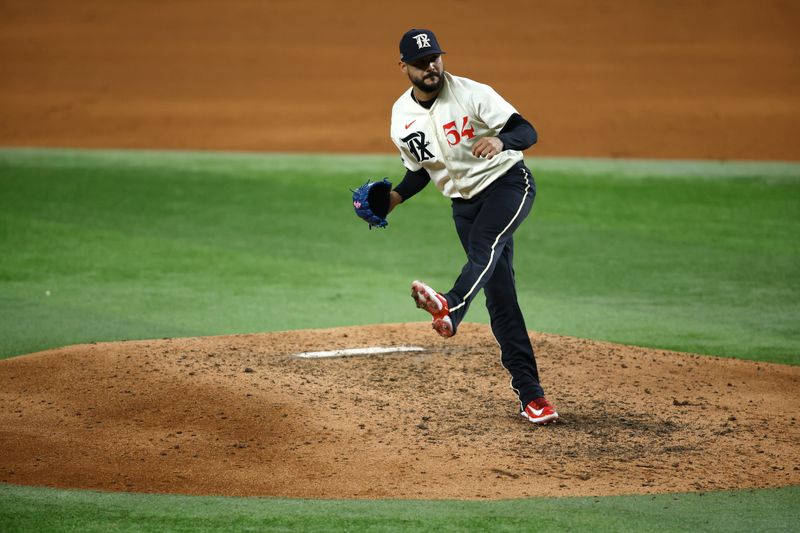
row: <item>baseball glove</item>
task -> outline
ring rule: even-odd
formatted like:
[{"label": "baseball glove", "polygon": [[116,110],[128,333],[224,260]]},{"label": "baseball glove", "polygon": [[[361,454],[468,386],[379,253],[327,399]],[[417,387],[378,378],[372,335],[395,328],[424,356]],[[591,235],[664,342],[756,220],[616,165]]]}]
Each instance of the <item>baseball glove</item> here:
[{"label": "baseball glove", "polygon": [[374,182],[368,181],[353,192],[352,200],[356,215],[366,221],[371,229],[373,225],[384,229],[388,224],[386,218],[388,214],[390,205],[390,195],[392,183],[385,177],[382,181]]}]

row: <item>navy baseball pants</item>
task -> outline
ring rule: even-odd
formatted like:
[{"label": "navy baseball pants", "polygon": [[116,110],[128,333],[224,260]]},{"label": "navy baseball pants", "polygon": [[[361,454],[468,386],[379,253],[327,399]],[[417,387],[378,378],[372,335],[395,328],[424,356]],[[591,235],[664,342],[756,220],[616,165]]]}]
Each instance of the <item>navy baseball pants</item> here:
[{"label": "navy baseball pants", "polygon": [[534,180],[528,168],[521,161],[471,200],[452,199],[452,210],[456,229],[468,259],[453,287],[445,296],[450,309],[450,316],[455,330],[463,319],[472,301],[480,290],[484,290],[493,333],[501,349],[501,362],[511,375],[511,385],[518,395],[523,407],[535,398],[543,396],[534,353],[517,297],[513,264],[513,234],[531,211],[536,192]]}]

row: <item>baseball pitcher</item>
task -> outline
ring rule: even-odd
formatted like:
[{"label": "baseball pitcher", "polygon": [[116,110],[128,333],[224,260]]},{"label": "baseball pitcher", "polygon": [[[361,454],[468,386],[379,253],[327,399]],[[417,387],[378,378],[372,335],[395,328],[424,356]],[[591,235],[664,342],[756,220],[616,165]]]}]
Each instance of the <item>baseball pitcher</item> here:
[{"label": "baseball pitcher", "polygon": [[[393,104],[390,134],[401,155],[407,173],[394,191],[388,181],[367,184],[354,193],[355,211],[371,225],[386,226],[386,216],[397,206],[419,192],[431,181],[443,195],[451,199],[455,227],[467,256],[466,263],[449,291],[441,294],[419,280],[411,284],[412,296],[417,306],[432,315],[432,328],[443,337],[453,337],[478,292],[483,289],[494,335],[501,349],[501,361],[511,375],[511,385],[519,398],[521,415],[535,424],[550,423],[558,418],[555,406],[546,399],[540,381],[534,353],[517,297],[513,265],[514,233],[531,211],[537,189],[530,171],[524,164],[522,151],[537,142],[537,131],[513,107],[489,86],[445,72],[442,56],[444,52],[432,30],[412,29],[403,35],[400,42],[400,68],[413,85]],[[374,206],[376,210],[358,213],[365,203]],[[372,198],[367,197],[373,185]]]}]

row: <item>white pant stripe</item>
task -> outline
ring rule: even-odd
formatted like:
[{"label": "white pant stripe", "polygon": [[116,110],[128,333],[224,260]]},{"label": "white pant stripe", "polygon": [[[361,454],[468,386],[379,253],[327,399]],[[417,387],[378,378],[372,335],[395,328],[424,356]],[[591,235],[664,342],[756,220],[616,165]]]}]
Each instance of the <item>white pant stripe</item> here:
[{"label": "white pant stripe", "polygon": [[522,210],[530,188],[530,183],[526,169],[522,168],[526,182],[526,188],[520,205],[512,219],[504,229],[498,234],[491,247],[491,251],[489,260],[486,266],[479,276],[478,278],[471,288],[463,298],[462,302],[454,307],[450,308],[450,312],[457,310],[465,305],[466,301],[479,285],[481,280],[488,270],[492,262],[496,246],[502,236],[512,225]]}]

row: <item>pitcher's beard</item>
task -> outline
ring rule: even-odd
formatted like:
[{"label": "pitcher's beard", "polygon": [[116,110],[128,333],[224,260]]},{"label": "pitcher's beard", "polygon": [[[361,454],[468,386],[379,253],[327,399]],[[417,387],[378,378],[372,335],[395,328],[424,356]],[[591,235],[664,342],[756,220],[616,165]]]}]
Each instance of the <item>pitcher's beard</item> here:
[{"label": "pitcher's beard", "polygon": [[[436,83],[432,85],[425,83],[426,77],[418,80],[412,80],[412,83],[420,90],[425,93],[433,93],[437,92],[441,89],[443,85],[444,79],[442,75],[436,74],[435,76],[438,78]],[[433,78],[433,75],[429,76]]]}]

